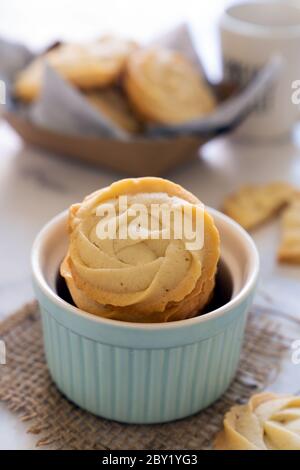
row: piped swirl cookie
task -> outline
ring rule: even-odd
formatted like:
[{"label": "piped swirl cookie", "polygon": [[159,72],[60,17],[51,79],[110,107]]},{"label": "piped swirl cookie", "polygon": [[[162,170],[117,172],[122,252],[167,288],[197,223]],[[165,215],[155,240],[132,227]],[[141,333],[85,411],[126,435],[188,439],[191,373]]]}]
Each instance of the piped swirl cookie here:
[{"label": "piped swirl cookie", "polygon": [[[216,270],[219,257],[219,235],[212,218],[206,211],[198,199],[180,186],[164,179],[150,178],[142,178],[121,180],[86,197],[82,203],[71,206],[69,214],[70,243],[68,252],[61,266],[61,274],[65,279],[74,302],[79,308],[95,315],[118,320],[140,322],[164,322],[185,319],[197,315],[209,301],[214,288]],[[190,226],[196,234],[197,221],[202,220],[204,229],[202,243],[193,245],[190,238],[184,233],[180,239],[174,230],[176,217],[184,212],[189,218]],[[171,223],[167,223],[160,208],[171,209]],[[136,216],[137,207],[147,208],[147,217]],[[117,236],[111,237],[111,228]],[[99,237],[99,228],[103,229]],[[157,212],[153,211],[156,206]]]},{"label": "piped swirl cookie", "polygon": [[16,79],[14,90],[15,96],[25,101],[31,101],[37,98],[40,93],[43,79],[44,66],[46,62],[51,66],[63,77],[74,85],[82,89],[89,90],[98,87],[104,87],[115,82],[123,71],[126,61],[129,55],[137,46],[135,42],[118,38],[113,36],[104,36],[98,40],[84,44],[61,44],[43,55],[38,57],[19,73]]},{"label": "piped swirl cookie", "polygon": [[209,87],[200,76],[198,72],[190,62],[178,52],[159,47],[152,47],[138,50],[131,54],[128,60],[124,83],[129,98],[136,109],[147,121],[164,124],[178,124],[199,118],[211,112],[215,106],[215,100]]},{"label": "piped swirl cookie", "polygon": [[240,405],[232,407],[230,411],[225,415],[223,430],[219,433],[215,442],[215,448],[219,450],[300,450],[300,397],[286,396],[282,396],[266,392],[252,396],[252,397],[246,405]]}]

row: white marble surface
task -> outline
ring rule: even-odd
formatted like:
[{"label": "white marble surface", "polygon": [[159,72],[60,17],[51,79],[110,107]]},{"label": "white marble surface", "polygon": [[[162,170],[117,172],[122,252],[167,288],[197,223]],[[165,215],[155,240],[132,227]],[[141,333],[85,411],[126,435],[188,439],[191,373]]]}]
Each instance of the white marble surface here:
[{"label": "white marble surface", "polygon": [[[33,240],[38,231],[48,219],[92,191],[117,179],[120,175],[69,161],[68,159],[25,147],[16,135],[5,123],[1,121],[0,126],[0,320],[33,298],[30,275],[30,251]],[[55,0],[49,2],[2,0],[1,4],[0,33],[23,40],[34,47],[38,47],[59,36],[90,36],[102,29],[118,29],[124,33],[132,32],[139,37],[149,36],[158,30],[166,27],[184,17],[191,21],[196,37],[200,40],[202,35],[210,36],[207,25],[222,8],[226,0],[211,0],[205,10],[199,12],[199,1],[173,2],[171,9],[154,0],[144,7],[144,2],[132,1],[130,9],[124,7],[125,2],[110,1],[106,6],[101,20],[95,13],[98,3],[91,0],[84,2],[85,9],[67,1],[63,3]],[[208,205],[219,207],[225,195],[243,183],[287,180],[300,185],[300,128],[293,139],[272,143],[245,145],[232,137],[218,139],[204,147],[198,160],[169,174],[168,177],[190,189]],[[261,256],[261,277],[255,303],[261,306],[270,306],[300,319],[300,268],[283,267],[276,264],[275,253],[279,237],[278,221],[267,224],[253,233]],[[27,434],[25,427],[16,417],[0,405],[0,449],[13,449],[30,448],[34,446],[35,438]],[[293,392],[300,390],[300,366],[294,366],[287,356],[286,367],[273,388]],[[203,52],[212,70],[217,72],[215,56],[202,45]],[[154,14],[155,6],[160,5],[160,15]],[[21,2],[27,7],[20,11]],[[117,16],[112,13],[116,11],[120,12]],[[47,25],[42,21],[47,17]],[[199,24],[203,25],[199,34]],[[70,7],[74,14],[70,16]],[[294,335],[298,334],[294,326]],[[139,14],[141,21],[136,20]],[[57,17],[58,5],[60,13]]]}]

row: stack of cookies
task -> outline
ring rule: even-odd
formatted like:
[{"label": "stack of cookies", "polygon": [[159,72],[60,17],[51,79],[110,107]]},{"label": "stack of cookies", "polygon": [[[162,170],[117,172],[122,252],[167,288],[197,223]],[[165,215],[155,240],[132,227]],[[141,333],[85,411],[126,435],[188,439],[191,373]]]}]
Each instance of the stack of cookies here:
[{"label": "stack of cookies", "polygon": [[141,47],[133,41],[111,36],[104,36],[97,40],[84,44],[60,44],[34,60],[17,75],[14,86],[15,97],[23,102],[30,103],[38,99],[42,89],[44,69],[46,62],[67,81],[82,92],[90,103],[115,125],[132,134],[141,133],[147,124],[165,125],[181,124],[201,117],[211,112],[215,106],[215,98],[208,84],[189,60],[178,52],[160,47]]},{"label": "stack of cookies", "polygon": [[[69,212],[69,226],[70,244],[60,270],[76,306],[87,312],[101,317],[130,322],[149,323],[169,322],[191,318],[201,313],[210,300],[215,286],[215,279],[220,252],[220,241],[218,231],[211,216],[202,207],[198,199],[180,186],[167,180],[151,177],[120,180],[87,196],[81,203],[73,204]],[[176,224],[165,222],[162,208],[172,211],[175,219],[189,207],[192,225],[197,226],[196,220],[203,220],[204,234],[203,244],[196,248],[190,247],[184,234],[180,240],[174,230]],[[132,212],[137,205],[146,209],[147,216],[143,223],[140,219],[134,237],[121,235],[121,231],[126,227],[132,227],[136,223],[132,217]],[[117,230],[116,237],[99,235],[98,228],[102,213],[108,211],[113,213],[109,215],[109,224]],[[128,207],[119,207],[120,199],[125,197],[128,202]],[[161,207],[160,211],[155,215],[150,216],[152,206]],[[170,232],[166,237],[166,231],[169,227]],[[102,221],[106,225],[106,215]]]}]

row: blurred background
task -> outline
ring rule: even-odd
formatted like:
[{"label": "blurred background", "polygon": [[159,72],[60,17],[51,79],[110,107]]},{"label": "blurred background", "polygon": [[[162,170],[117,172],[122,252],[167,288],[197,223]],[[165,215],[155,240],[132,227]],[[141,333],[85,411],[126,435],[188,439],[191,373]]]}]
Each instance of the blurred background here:
[{"label": "blurred background", "polygon": [[14,0],[1,0],[0,35],[6,38],[23,42],[31,48],[38,51],[53,41],[60,39],[72,41],[95,39],[99,34],[111,32],[145,41],[152,39],[155,35],[165,31],[184,21],[188,22],[192,29],[193,35],[208,71],[212,77],[219,78],[221,73],[216,36],[218,19],[225,7],[234,2],[226,0],[211,0],[207,2],[202,2],[195,0],[157,0],[147,1],[129,0],[125,2],[121,0],[88,0],[76,2],[69,0],[61,1],[57,0],[45,1],[31,0],[22,1]]}]

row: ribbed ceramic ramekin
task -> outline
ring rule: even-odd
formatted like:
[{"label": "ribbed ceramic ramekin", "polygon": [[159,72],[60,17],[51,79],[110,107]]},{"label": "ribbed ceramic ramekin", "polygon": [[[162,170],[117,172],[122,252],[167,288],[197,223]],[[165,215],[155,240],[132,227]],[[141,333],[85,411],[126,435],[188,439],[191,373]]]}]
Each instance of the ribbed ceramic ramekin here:
[{"label": "ribbed ceramic ramekin", "polygon": [[51,375],[60,390],[73,402],[95,414],[114,420],[131,423],[157,423],[183,418],[205,408],[223,394],[234,376],[239,360],[247,314],[255,288],[259,266],[258,253],[250,237],[239,225],[217,211],[211,210],[221,236],[222,259],[229,269],[233,284],[232,298],[227,304],[218,309],[199,317],[167,324],[142,324],[121,322],[97,317],[77,309],[60,298],[56,292],[56,281],[59,265],[67,249],[67,213],[62,213],[47,224],[37,237],[32,250],[32,262],[35,291],[41,307],[46,357]]}]

